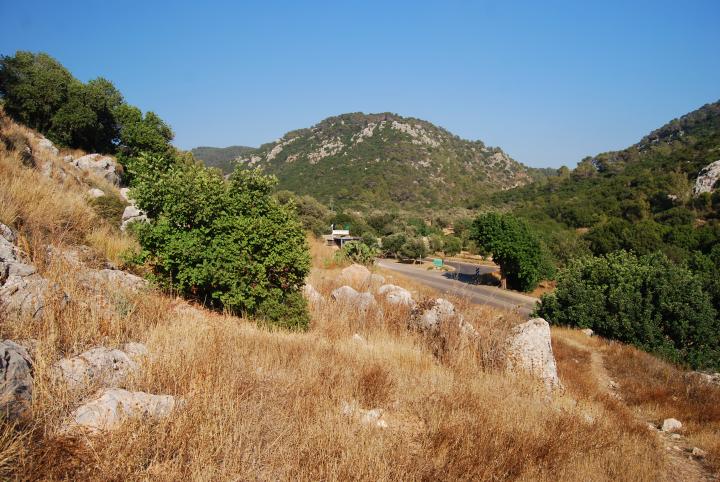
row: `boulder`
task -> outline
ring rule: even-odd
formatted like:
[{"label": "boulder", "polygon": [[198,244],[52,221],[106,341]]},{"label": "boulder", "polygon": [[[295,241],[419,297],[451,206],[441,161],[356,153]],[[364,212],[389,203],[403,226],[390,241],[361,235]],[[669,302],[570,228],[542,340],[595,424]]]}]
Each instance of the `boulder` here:
[{"label": "boulder", "polygon": [[311,284],[306,284],[303,288],[303,293],[307,301],[311,304],[316,304],[320,303],[324,301],[322,296]]},{"label": "boulder", "polygon": [[703,168],[699,173],[693,189],[693,194],[697,196],[703,193],[714,191],[718,186],[718,182],[720,179],[720,159]]},{"label": "boulder", "polygon": [[682,423],[674,418],[668,418],[663,421],[661,428],[662,431],[672,433],[678,431],[682,428]]},{"label": "boulder", "polygon": [[128,344],[133,351],[131,354],[120,350],[103,347],[93,348],[75,357],[62,359],[54,365],[56,377],[66,382],[70,387],[75,389],[94,384],[107,387],[116,386],[124,381],[127,376],[138,369],[137,360],[148,352],[142,344]]},{"label": "boulder", "polygon": [[417,303],[413,300],[411,292],[401,287],[391,284],[384,284],[378,290],[378,294],[384,296],[387,302],[394,305],[403,305],[411,307],[415,307]]},{"label": "boulder", "polygon": [[22,416],[31,400],[33,388],[33,366],[32,361],[26,349],[12,341],[6,340],[0,343],[0,408],[1,416],[12,419]]},{"label": "boulder", "polygon": [[121,231],[125,231],[130,224],[136,222],[146,222],[148,219],[144,212],[142,211],[131,201],[131,204],[125,207],[122,217],[121,225],[120,227]]},{"label": "boulder", "polygon": [[50,140],[43,137],[38,141],[36,145],[38,149],[46,152],[52,155],[57,156],[59,153],[59,151]]},{"label": "boulder", "polygon": [[88,154],[79,158],[70,160],[72,161],[69,162],[79,169],[83,171],[95,174],[103,178],[112,184],[116,185],[120,185],[120,178],[115,160],[112,157],[99,154]]},{"label": "boulder", "polygon": [[118,428],[124,420],[141,418],[156,419],[167,417],[173,410],[177,403],[174,397],[169,395],[155,395],[142,392],[131,392],[126,390],[114,388],[101,390],[92,400],[82,405],[73,412],[69,421],[63,425],[63,431],[85,430],[91,433],[97,433],[103,431],[108,431]]},{"label": "boulder", "polygon": [[438,329],[442,322],[456,318],[455,306],[447,300],[440,298],[433,301],[431,306],[423,311],[416,319],[418,326],[423,329],[432,331]]},{"label": "boulder", "polygon": [[354,264],[341,270],[340,281],[347,284],[353,284],[357,286],[382,284],[386,280],[380,275],[372,274],[369,269],[364,266],[358,264]]},{"label": "boulder", "polygon": [[25,262],[20,251],[14,244],[16,237],[7,226],[0,224],[0,305],[5,315],[20,318],[28,317],[35,318],[40,318],[48,302],[48,295],[57,294],[62,304],[67,300],[67,296],[36,271],[35,267]]},{"label": "boulder", "polygon": [[86,271],[79,275],[80,284],[88,289],[98,291],[98,285],[108,285],[136,292],[148,286],[148,282],[144,279],[140,277],[124,271],[115,269],[91,270]]},{"label": "boulder", "polygon": [[98,198],[103,196],[106,194],[100,189],[96,188],[92,188],[88,190],[88,195],[92,198]]},{"label": "boulder", "polygon": [[589,328],[586,328],[581,330],[581,332],[587,336],[590,337],[594,336],[594,332],[593,330]]},{"label": "boulder", "polygon": [[361,293],[349,286],[343,286],[332,291],[331,297],[335,302],[351,305],[361,313],[365,313],[370,310],[377,308],[377,302],[371,293],[367,292],[363,292]]},{"label": "boulder", "polygon": [[551,345],[550,325],[543,318],[534,318],[514,328],[510,339],[508,353],[509,357],[508,362],[511,368],[519,368],[536,376],[542,380],[549,389],[557,388],[561,386],[557,373],[557,368]]}]

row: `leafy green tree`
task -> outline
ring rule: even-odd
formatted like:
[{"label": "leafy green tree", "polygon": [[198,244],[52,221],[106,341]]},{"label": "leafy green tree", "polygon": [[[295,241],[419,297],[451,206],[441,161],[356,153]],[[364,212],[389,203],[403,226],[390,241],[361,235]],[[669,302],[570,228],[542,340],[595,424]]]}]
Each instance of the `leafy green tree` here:
[{"label": "leafy green tree", "polygon": [[538,238],[531,230],[526,222],[512,215],[495,213],[487,213],[477,217],[473,224],[471,237],[478,245],[483,252],[492,254],[494,261],[500,266],[502,277],[506,280],[509,287],[527,291],[533,290],[541,279],[552,276],[553,268],[547,258],[544,247]]},{"label": "leafy green tree", "polygon": [[382,238],[381,243],[382,250],[389,256],[397,258],[401,250],[407,239],[405,235],[401,233],[397,233]]},{"label": "leafy green tree", "polygon": [[438,234],[434,234],[428,237],[430,252],[434,253],[442,251],[444,247],[444,240],[442,236]]},{"label": "leafy green tree", "polygon": [[74,79],[68,70],[63,67],[58,61],[44,53],[35,54],[25,51],[19,51],[13,56],[0,56],[0,94],[3,98],[5,111],[16,120],[45,134],[49,131],[52,125],[52,118],[67,100],[69,88]]},{"label": "leafy green tree", "polygon": [[425,244],[422,238],[417,238],[413,237],[407,239],[400,249],[399,253],[402,258],[406,259],[410,259],[416,261],[421,259],[427,256],[427,249]]},{"label": "leafy green tree", "polygon": [[159,282],[209,305],[239,313],[252,314],[290,328],[305,327],[308,321],[304,300],[299,291],[309,270],[310,262],[304,231],[293,209],[281,205],[271,194],[277,180],[253,171],[236,171],[228,182],[216,171],[196,165],[177,163],[159,156],[141,154],[134,163],[132,195],[140,208],[147,212],[152,221],[137,225],[136,229],[143,251],[142,256],[153,268]]},{"label": "leafy green tree", "polygon": [[685,363],[695,368],[720,368],[720,325],[708,294],[703,291],[701,281],[687,269],[676,265],[661,254],[652,254],[639,257],[623,250],[599,257],[586,257],[575,260],[559,274],[557,288],[553,293],[544,295],[538,313],[553,323],[562,325],[591,328],[602,336],[632,344],[675,361]]},{"label": "leafy green tree", "polygon": [[448,256],[454,256],[458,254],[462,249],[462,243],[461,239],[455,236],[446,236],[444,240],[444,245],[443,249],[445,254]]},{"label": "leafy green tree", "polygon": [[49,137],[55,142],[93,152],[110,153],[114,151],[118,141],[119,129],[114,113],[123,103],[122,96],[112,83],[105,79],[99,78],[89,81],[86,85],[74,80],[69,86],[67,101],[57,110],[52,119],[52,126],[49,132]]},{"label": "leafy green tree", "polygon": [[126,169],[128,182],[132,180],[132,174],[135,170],[134,163],[143,161],[138,157],[143,153],[163,157],[170,160],[177,155],[171,143],[174,135],[170,127],[153,112],[148,112],[143,115],[142,111],[136,107],[123,103],[114,110],[115,119],[119,128],[117,157]]}]

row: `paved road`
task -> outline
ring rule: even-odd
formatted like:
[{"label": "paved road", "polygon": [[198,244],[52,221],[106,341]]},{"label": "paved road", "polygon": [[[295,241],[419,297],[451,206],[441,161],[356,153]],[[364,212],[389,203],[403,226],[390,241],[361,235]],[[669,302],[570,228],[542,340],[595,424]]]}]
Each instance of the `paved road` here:
[{"label": "paved road", "polygon": [[430,271],[418,265],[405,264],[386,259],[377,260],[377,265],[383,268],[399,272],[439,291],[467,299],[476,304],[485,304],[500,308],[512,310],[517,309],[522,315],[528,316],[533,310],[538,299],[492,286],[473,284],[478,267],[481,276],[491,273],[497,269],[496,267],[457,262],[448,262],[447,264],[455,268],[455,272]]}]

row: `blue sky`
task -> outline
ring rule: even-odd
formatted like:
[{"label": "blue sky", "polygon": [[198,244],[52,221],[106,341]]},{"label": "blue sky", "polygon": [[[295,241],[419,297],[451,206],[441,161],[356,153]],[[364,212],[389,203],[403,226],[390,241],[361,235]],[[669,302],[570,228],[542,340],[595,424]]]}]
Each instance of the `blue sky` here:
[{"label": "blue sky", "polygon": [[0,54],[13,54],[17,49],[49,52],[84,81],[101,75],[113,81],[131,104],[156,112],[174,127],[178,147],[256,145],[271,141],[292,129],[310,126],[327,116],[348,112],[391,112],[427,119],[463,137],[501,147],[518,160],[533,166],[574,166],[582,157],[630,145],[661,124],[720,97],[720,1],[706,1],[451,1],[355,1],[300,2],[66,1],[0,0]]}]

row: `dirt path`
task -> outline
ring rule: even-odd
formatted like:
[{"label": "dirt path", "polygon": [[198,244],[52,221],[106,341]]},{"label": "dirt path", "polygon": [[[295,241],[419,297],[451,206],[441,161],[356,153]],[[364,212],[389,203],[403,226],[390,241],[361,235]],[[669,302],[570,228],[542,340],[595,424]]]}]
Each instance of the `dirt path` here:
[{"label": "dirt path", "polygon": [[[667,463],[667,481],[702,482],[719,480],[709,472],[702,462],[692,455],[693,446],[688,444],[684,437],[661,431],[650,420],[646,420],[642,417],[631,407],[626,405],[629,411],[633,413],[639,421],[648,425],[656,434],[665,452]],[[556,331],[553,336],[557,337],[559,341],[571,347],[590,354],[590,371],[597,382],[599,389],[606,392],[615,399],[622,401],[621,388],[610,376],[605,366],[602,353],[589,343],[584,343],[571,336],[565,335]]]}]

